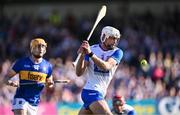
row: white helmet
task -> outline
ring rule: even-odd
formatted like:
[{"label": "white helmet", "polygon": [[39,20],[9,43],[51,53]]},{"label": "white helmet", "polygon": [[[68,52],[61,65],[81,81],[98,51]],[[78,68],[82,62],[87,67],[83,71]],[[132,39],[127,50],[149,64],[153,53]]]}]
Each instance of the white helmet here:
[{"label": "white helmet", "polygon": [[110,26],[107,26],[102,29],[100,40],[101,38],[101,42],[103,42],[107,39],[105,38],[109,38],[111,35],[111,37],[115,37],[115,38],[119,39],[121,35],[119,30],[115,28]]}]

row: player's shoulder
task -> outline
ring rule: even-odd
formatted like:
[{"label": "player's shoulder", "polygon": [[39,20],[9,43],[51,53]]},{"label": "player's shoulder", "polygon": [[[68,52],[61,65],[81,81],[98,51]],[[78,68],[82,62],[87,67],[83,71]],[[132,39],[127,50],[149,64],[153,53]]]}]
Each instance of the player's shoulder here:
[{"label": "player's shoulder", "polygon": [[117,55],[122,55],[122,57],[124,53],[123,50],[117,47],[115,47],[112,52],[113,52]]},{"label": "player's shoulder", "polygon": [[114,51],[124,52],[123,51],[121,48],[117,47],[116,48],[115,46]]},{"label": "player's shoulder", "polygon": [[23,57],[19,58],[19,60],[23,61],[27,60],[25,61],[29,60],[29,57],[25,56],[27,57]]},{"label": "player's shoulder", "polygon": [[115,47],[114,49],[114,53],[118,54],[122,56],[123,56],[124,52],[121,48]]},{"label": "player's shoulder", "polygon": [[43,58],[42,63],[46,64],[50,66],[52,66],[52,64],[47,60]]},{"label": "player's shoulder", "polygon": [[89,47],[93,48],[98,48],[99,46],[99,44],[95,44]]},{"label": "player's shoulder", "polygon": [[20,58],[15,60],[15,63],[21,63],[29,61],[29,57],[22,57]]}]

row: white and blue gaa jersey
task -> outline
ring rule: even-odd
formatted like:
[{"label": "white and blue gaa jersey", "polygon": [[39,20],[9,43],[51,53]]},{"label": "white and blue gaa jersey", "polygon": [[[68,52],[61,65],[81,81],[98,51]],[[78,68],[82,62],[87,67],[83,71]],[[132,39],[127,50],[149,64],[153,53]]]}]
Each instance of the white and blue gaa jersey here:
[{"label": "white and blue gaa jersey", "polygon": [[123,107],[123,112],[127,114],[125,115],[135,115],[135,112],[133,107],[127,104],[126,103]]},{"label": "white and blue gaa jersey", "polygon": [[95,65],[93,61],[87,55],[85,58],[86,61],[90,61],[88,62],[90,63],[84,75],[87,79],[86,83],[84,87],[84,89],[95,90],[100,92],[101,94],[102,92],[103,98],[106,94],[106,91],[109,84],[121,60],[123,55],[123,51],[117,47],[111,50],[108,50],[106,51],[101,48],[100,44],[96,44],[92,46],[91,47],[91,51],[98,57],[105,61],[111,58],[115,59],[117,63],[111,70],[103,70],[99,68],[99,67]]}]

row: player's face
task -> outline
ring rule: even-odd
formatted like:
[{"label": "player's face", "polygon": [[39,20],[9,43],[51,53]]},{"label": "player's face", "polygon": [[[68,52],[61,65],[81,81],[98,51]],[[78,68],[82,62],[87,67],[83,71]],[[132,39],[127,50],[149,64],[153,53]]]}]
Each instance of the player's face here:
[{"label": "player's face", "polygon": [[114,99],[113,102],[113,107],[116,112],[121,113],[123,112],[123,103],[119,100]]},{"label": "player's face", "polygon": [[122,113],[123,111],[123,106],[116,106],[118,105],[114,106],[115,111],[119,112],[117,113]]},{"label": "player's face", "polygon": [[106,48],[108,49],[112,49],[117,45],[118,41],[118,39],[114,37],[111,37],[110,35],[110,37],[106,39],[104,43]]},{"label": "player's face", "polygon": [[46,52],[46,46],[43,44],[40,44],[36,45],[36,46],[32,48],[32,55],[37,58],[39,58],[43,57],[43,56]]},{"label": "player's face", "polygon": [[115,102],[113,102],[113,107],[115,111],[119,113],[123,112],[123,104],[117,103],[117,101]]}]

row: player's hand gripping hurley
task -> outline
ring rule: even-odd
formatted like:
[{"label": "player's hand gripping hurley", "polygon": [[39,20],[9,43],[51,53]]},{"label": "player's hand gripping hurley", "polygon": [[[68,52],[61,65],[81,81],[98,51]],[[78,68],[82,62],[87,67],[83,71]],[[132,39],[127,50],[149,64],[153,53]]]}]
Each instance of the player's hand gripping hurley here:
[{"label": "player's hand gripping hurley", "polygon": [[[97,25],[106,14],[106,9],[107,9],[105,5],[103,5],[99,12],[95,22],[92,29],[91,30],[87,38],[87,40],[88,42],[93,32]],[[73,61],[73,65],[75,68],[79,59],[80,59],[81,53],[79,53],[77,58],[76,59],[74,63]]]}]

